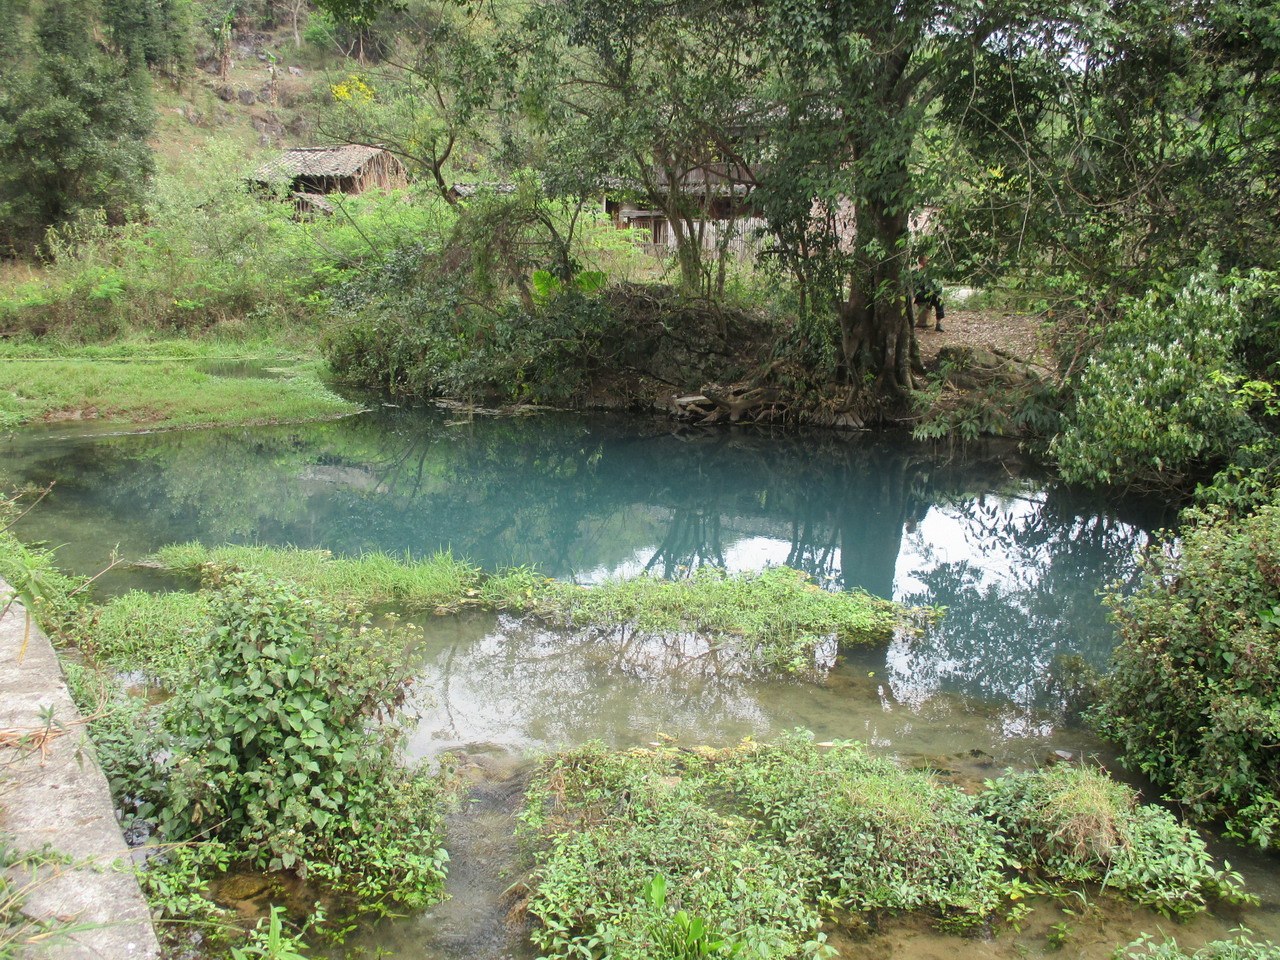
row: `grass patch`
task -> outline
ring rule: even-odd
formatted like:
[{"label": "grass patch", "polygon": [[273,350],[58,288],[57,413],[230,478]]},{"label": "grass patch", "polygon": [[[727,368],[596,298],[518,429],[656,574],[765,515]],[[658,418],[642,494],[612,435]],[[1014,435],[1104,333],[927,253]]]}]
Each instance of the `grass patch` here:
[{"label": "grass patch", "polygon": [[241,569],[298,582],[330,599],[354,601],[367,606],[396,605],[409,610],[455,610],[477,598],[482,576],[478,569],[442,551],[422,560],[395,557],[379,551],[349,558],[333,556],[329,551],[255,546],[225,546],[209,549],[195,542],[163,547],[156,556],[165,568],[200,578],[205,582],[215,586],[229,570]]},{"label": "grass patch", "polygon": [[178,591],[150,593],[135,590],[110,599],[104,604],[85,608],[69,632],[81,650],[96,663],[109,662],[115,669],[136,670],[170,689],[187,681],[194,666],[206,662],[210,655],[210,637],[214,623],[213,595],[204,591],[193,593]]},{"label": "grass patch", "polygon": [[1139,803],[1136,791],[1096,768],[1058,765],[1045,770],[1010,775],[989,783],[978,805],[1003,833],[1011,856],[1026,871],[1041,878],[1074,884],[1096,883],[1165,914],[1185,917],[1204,910],[1212,900],[1246,901],[1237,873],[1216,868],[1202,838],[1163,808]]},{"label": "grass patch", "polygon": [[323,419],[357,412],[360,407],[333,394],[319,379],[319,363],[296,365],[286,374],[272,379],[225,377],[199,371],[186,359],[123,360],[118,357],[67,357],[11,359],[0,365],[0,428],[35,422],[77,419],[138,423],[171,428],[287,422]]},{"label": "grass patch", "polygon": [[860,592],[838,593],[823,590],[802,573],[783,567],[739,574],[710,569],[696,571],[687,579],[672,581],[651,577],[610,581],[587,587],[544,577],[528,566],[487,575],[445,552],[417,561],[376,552],[352,558],[334,557],[326,551],[263,547],[225,546],[212,549],[193,543],[165,547],[157,555],[163,567],[216,581],[219,569],[235,567],[299,581],[327,596],[351,599],[366,605],[396,605],[412,610],[455,611],[467,606],[532,614],[566,627],[631,625],[649,634],[700,633],[737,649],[750,664],[795,672],[813,667],[820,647],[830,642],[870,642],[886,638],[903,619],[903,608]]}]

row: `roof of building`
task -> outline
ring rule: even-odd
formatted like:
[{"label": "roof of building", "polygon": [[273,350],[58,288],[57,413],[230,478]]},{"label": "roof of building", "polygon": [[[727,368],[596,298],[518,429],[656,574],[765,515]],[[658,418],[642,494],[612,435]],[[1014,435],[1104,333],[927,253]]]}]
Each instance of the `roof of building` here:
[{"label": "roof of building", "polygon": [[302,176],[321,176],[342,177],[358,175],[362,168],[373,158],[385,152],[382,148],[359,145],[342,145],[325,147],[289,148],[279,157],[263,165],[254,175],[254,179],[263,182],[272,182]]}]

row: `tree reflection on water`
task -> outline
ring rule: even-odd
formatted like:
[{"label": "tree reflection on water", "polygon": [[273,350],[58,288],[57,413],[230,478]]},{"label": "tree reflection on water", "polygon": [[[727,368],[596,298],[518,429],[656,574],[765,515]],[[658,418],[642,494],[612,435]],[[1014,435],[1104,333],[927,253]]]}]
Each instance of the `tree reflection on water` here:
[{"label": "tree reflection on water", "polygon": [[918,704],[942,691],[1007,701],[1022,709],[1062,702],[1052,683],[1056,658],[1069,653],[1101,666],[1112,644],[1095,592],[1111,581],[1129,579],[1153,518],[1127,517],[1040,480],[1007,445],[976,447],[959,456],[897,438],[739,429],[686,430],[658,421],[564,415],[451,422],[437,412],[394,410],[322,424],[55,440],[20,439],[10,443],[8,482],[57,482],[53,496],[23,523],[24,537],[73,542],[59,556],[88,570],[115,544],[134,558],[174,541],[278,543],[353,553],[375,549],[419,557],[444,548],[488,568],[533,563],[548,575],[589,580],[648,571],[671,578],[705,563],[741,569],[785,562],[833,589],[863,588],[910,604],[946,606],[947,614],[935,631],[893,642],[879,667],[897,701]]}]

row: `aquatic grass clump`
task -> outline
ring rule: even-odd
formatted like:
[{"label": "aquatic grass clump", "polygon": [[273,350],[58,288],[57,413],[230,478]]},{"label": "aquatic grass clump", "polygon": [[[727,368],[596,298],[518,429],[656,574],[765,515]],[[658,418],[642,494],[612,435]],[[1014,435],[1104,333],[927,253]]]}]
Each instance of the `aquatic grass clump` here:
[{"label": "aquatic grass clump", "polygon": [[210,637],[214,622],[214,602],[211,593],[171,591],[152,593],[134,590],[85,609],[69,632],[85,655],[98,662],[109,662],[117,669],[138,670],[168,687],[188,680],[194,664],[204,663],[210,652]]},{"label": "aquatic grass clump", "polygon": [[996,831],[973,812],[973,800],[954,788],[940,785],[924,772],[903,770],[888,759],[871,756],[859,743],[837,742],[827,749],[816,745],[811,734],[801,731],[751,749],[728,752],[708,770],[707,780],[732,808],[756,819],[776,842],[802,847],[817,861],[823,890],[844,908],[857,911],[922,911],[944,927],[962,929],[980,925],[1009,905],[1009,888],[1005,874],[1006,860]]},{"label": "aquatic grass clump", "polygon": [[666,580],[646,575],[628,580],[611,580],[588,587],[545,577],[529,566],[504,569],[491,576],[443,551],[420,561],[376,552],[346,559],[321,550],[251,546],[205,547],[195,542],[162,548],[157,555],[162,566],[216,583],[220,569],[245,569],[298,581],[330,597],[351,599],[366,605],[396,605],[412,610],[456,611],[466,607],[513,611],[571,627],[630,625],[651,635],[698,633],[736,650],[753,666],[798,672],[815,668],[822,648],[844,642],[866,643],[886,639],[908,613],[899,605],[859,592],[834,592],[823,589],[802,572],[781,566],[733,575],[719,569],[701,569],[682,580]]},{"label": "aquatic grass clump", "polygon": [[[805,851],[757,836],[750,821],[709,806],[700,769],[689,769],[678,752],[641,750],[619,753],[594,742],[548,759],[528,788],[521,835],[537,852],[527,911],[536,921],[530,936],[546,958],[592,956],[604,945],[615,960],[671,960],[699,954],[682,951],[688,944],[687,928],[696,923],[705,932],[704,941],[724,940],[726,948],[712,955],[736,955],[747,960],[817,956],[822,949],[814,864]],[[686,919],[686,936],[672,936],[681,912]]]},{"label": "aquatic grass clump", "polygon": [[1061,764],[1046,769],[1007,775],[987,784],[987,788],[978,798],[979,808],[998,829],[1011,856],[1023,870],[1043,878],[1073,884],[1094,882],[1164,914],[1190,917],[1216,900],[1246,901],[1239,874],[1216,868],[1202,838],[1163,808],[1139,803],[1136,791],[1096,768]]},{"label": "aquatic grass clump", "polygon": [[482,580],[479,570],[443,550],[419,561],[375,551],[355,557],[335,557],[330,551],[301,549],[292,547],[224,546],[209,549],[195,542],[163,547],[156,556],[164,568],[197,577],[215,587],[228,570],[246,570],[297,582],[329,598],[355,601],[367,606],[398,605],[410,610],[456,609],[474,600]]},{"label": "aquatic grass clump", "polygon": [[762,571],[731,574],[719,568],[700,568],[681,580],[667,580],[645,574],[631,579],[609,580],[586,588],[558,581],[539,581],[535,572],[522,568],[500,579],[501,590],[487,583],[484,589],[498,608],[532,611],[554,621],[573,626],[603,626],[629,624],[648,634],[701,633],[737,647],[754,664],[796,672],[814,668],[817,650],[829,641],[866,643],[886,639],[903,619],[903,607],[859,591],[835,592],[823,589],[802,572],[785,567],[770,567]]}]

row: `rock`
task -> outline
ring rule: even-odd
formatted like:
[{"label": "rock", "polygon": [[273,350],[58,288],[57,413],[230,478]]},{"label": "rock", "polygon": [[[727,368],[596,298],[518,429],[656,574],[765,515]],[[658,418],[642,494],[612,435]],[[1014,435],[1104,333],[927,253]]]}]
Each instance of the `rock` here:
[{"label": "rock", "polygon": [[259,895],[270,887],[270,879],[262,875],[252,874],[237,874],[229,877],[220,884],[217,895],[219,900],[223,902],[241,901],[250,899]]},{"label": "rock", "polygon": [[1069,751],[1058,749],[1052,751],[1044,761],[1045,766],[1066,762],[1070,762],[1075,759],[1075,755]]},{"label": "rock", "polygon": [[287,68],[289,74],[296,77],[301,77],[305,74],[302,68],[295,66],[290,66]]},{"label": "rock", "polygon": [[213,87],[214,94],[221,100],[229,103],[236,99],[236,93],[228,84],[218,84]]},{"label": "rock", "polygon": [[246,89],[241,89],[236,93],[236,97],[242,105],[249,106],[253,105],[256,101],[256,95],[252,90]]}]

